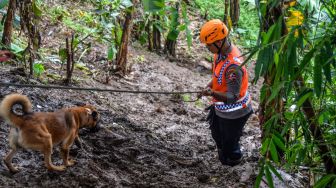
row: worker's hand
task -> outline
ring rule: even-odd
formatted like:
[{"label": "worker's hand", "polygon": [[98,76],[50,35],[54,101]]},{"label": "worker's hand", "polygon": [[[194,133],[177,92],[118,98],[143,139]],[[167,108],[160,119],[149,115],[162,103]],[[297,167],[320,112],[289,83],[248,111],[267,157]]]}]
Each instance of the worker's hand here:
[{"label": "worker's hand", "polygon": [[200,96],[211,96],[212,95],[212,91],[211,88],[207,87],[203,89],[199,95]]}]

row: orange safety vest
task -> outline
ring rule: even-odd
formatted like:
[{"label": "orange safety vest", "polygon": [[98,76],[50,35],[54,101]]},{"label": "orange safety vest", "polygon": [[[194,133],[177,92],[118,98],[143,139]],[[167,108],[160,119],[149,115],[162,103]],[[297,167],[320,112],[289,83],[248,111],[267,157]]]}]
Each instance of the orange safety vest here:
[{"label": "orange safety vest", "polygon": [[[213,71],[212,78],[212,88],[214,91],[223,92],[227,92],[227,87],[225,75],[226,71],[229,66],[233,64],[240,65],[243,60],[243,59],[239,57],[241,56],[240,52],[236,46],[232,45],[232,50],[229,54],[228,53],[226,58],[218,61],[217,58],[218,58],[218,54],[214,54],[214,61],[212,71]],[[248,90],[248,74],[246,70],[245,66],[242,66],[243,75],[242,80],[239,98],[236,102],[237,103],[230,104],[226,104],[222,101],[218,101],[213,97],[212,101],[215,106],[216,109],[224,112],[228,112],[237,110],[242,108],[246,108],[248,103],[251,101],[250,96],[247,90]]]}]

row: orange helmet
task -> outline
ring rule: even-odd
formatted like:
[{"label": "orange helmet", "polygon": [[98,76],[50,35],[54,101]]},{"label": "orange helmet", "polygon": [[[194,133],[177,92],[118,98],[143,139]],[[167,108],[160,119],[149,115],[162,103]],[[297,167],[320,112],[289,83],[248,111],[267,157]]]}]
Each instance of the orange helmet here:
[{"label": "orange helmet", "polygon": [[200,39],[202,43],[210,44],[218,40],[224,39],[228,34],[228,30],[226,26],[221,20],[217,19],[213,19],[204,24],[201,29],[200,35]]}]

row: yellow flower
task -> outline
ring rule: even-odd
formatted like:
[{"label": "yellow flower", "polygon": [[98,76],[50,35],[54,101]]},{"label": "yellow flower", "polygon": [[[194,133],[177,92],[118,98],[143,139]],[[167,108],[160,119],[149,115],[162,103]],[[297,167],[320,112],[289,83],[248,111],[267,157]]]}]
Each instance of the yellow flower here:
[{"label": "yellow flower", "polygon": [[289,1],[289,6],[292,7],[296,5],[296,1],[291,1],[290,3]]},{"label": "yellow flower", "polygon": [[291,16],[287,19],[286,23],[287,27],[296,26],[301,26],[303,23],[304,18],[303,14],[299,11],[291,10],[293,11],[289,11],[290,15]]},{"label": "yellow flower", "polygon": [[80,17],[86,16],[85,15],[85,13],[79,10],[79,13]]},{"label": "yellow flower", "polygon": [[[303,14],[299,11],[295,10],[289,10],[289,15],[290,15],[286,21],[286,24],[288,31],[291,31],[291,27],[297,26],[301,26],[303,24],[304,18]],[[298,36],[298,31],[297,29],[294,31],[294,35],[297,36]]]}]

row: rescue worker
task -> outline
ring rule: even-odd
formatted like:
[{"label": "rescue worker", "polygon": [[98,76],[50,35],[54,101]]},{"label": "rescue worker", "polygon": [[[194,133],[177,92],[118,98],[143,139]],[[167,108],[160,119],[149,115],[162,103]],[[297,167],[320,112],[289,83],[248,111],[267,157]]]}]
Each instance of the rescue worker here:
[{"label": "rescue worker", "polygon": [[212,96],[212,104],[209,108],[209,112],[207,120],[209,122],[212,136],[216,143],[219,159],[222,164],[233,166],[238,164],[241,162],[242,154],[239,142],[243,128],[252,112],[251,99],[248,89],[248,73],[245,66],[239,66],[243,61],[239,50],[228,38],[228,30],[225,24],[220,19],[214,19],[205,23],[202,27],[200,33],[200,41],[205,44],[208,50],[214,54],[214,61],[212,65],[212,78],[200,95],[205,96]]}]

